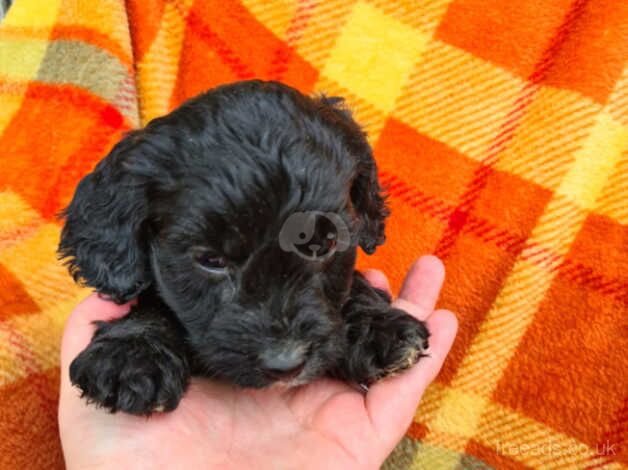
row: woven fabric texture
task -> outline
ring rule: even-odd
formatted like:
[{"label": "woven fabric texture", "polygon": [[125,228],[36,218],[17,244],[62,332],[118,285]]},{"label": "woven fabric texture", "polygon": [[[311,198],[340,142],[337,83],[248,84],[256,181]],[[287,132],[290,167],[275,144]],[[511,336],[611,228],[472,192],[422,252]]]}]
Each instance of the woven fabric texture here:
[{"label": "woven fabric texture", "polygon": [[444,260],[448,274],[440,305],[458,312],[461,332],[441,374],[427,392],[406,437],[384,465],[389,469],[626,468],[628,459],[628,2],[615,0],[172,0],[17,0],[0,26],[0,468],[63,468],[56,422],[59,344],[65,318],[87,291],[76,287],[54,255],[61,225],[54,216],[69,201],[78,180],[102,158],[125,131],[144,124],[212,85],[256,77],[283,81],[307,93],[320,92],[344,96],[369,134],[392,208],[387,243],[372,257],[361,256],[359,265],[385,270],[397,290],[409,265],[420,254],[435,253]]}]

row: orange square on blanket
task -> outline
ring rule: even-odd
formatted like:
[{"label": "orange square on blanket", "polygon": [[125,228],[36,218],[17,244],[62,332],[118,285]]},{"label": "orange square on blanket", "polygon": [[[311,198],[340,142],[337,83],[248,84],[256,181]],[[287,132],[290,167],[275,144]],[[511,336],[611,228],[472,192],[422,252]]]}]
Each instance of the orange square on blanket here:
[{"label": "orange square on blanket", "polygon": [[440,380],[447,383],[451,380],[492,304],[498,294],[516,259],[515,255],[507,252],[492,243],[487,243],[477,234],[463,232],[457,238],[445,262],[447,274],[438,306],[456,312],[460,325],[456,339],[440,376]]},{"label": "orange square on blanket", "polygon": [[58,435],[57,414],[56,410],[58,398],[59,368],[41,373],[35,371],[26,378],[11,382],[0,387],[0,423],[2,423],[2,452],[0,452],[0,468],[5,469],[34,468],[64,468],[63,457]]},{"label": "orange square on blanket", "polygon": [[454,0],[448,9],[436,33],[437,38],[452,45],[468,51],[474,55],[503,67],[525,78],[531,75],[553,38],[557,34],[573,0],[559,0],[540,3],[536,0],[505,1],[501,0]]},{"label": "orange square on blanket", "polygon": [[393,118],[387,120],[384,128],[374,149],[380,171],[391,172],[423,193],[432,196],[451,205],[456,205],[459,197],[463,192],[479,163],[471,159],[442,143],[417,132],[412,128]]},{"label": "orange square on blanket", "polygon": [[382,270],[388,276],[393,293],[397,293],[410,266],[420,256],[432,253],[437,242],[440,237],[445,226],[444,221],[434,216],[430,211],[425,208],[423,201],[418,201],[410,193],[406,198],[391,194],[388,200],[391,215],[387,221],[386,228],[386,243],[379,247],[374,255],[368,256],[359,249],[358,264],[358,269],[376,268]]},{"label": "orange square on blanket", "polygon": [[239,80],[238,72],[221,57],[213,48],[208,45],[205,33],[200,26],[195,27],[189,26],[186,31],[181,53],[179,71],[170,104],[171,110],[186,100],[198,95],[215,86]]},{"label": "orange square on blanket", "polygon": [[15,315],[30,314],[35,313],[39,311],[39,307],[24,288],[20,280],[0,263],[0,304],[2,307],[0,310],[0,321],[5,321],[9,318]]},{"label": "orange square on blanket", "polygon": [[595,0],[582,2],[582,8],[570,26],[570,31],[558,50],[553,64],[544,82],[552,86],[574,90],[583,94],[602,104],[606,103],[617,82],[628,59],[628,46],[626,24],[628,16],[628,2],[612,0]]},{"label": "orange square on blanket", "polygon": [[278,38],[255,18],[248,9],[238,3],[232,3],[227,6],[222,1],[210,0],[202,2],[195,2],[186,19],[187,26],[180,61],[180,70],[173,100],[173,106],[213,86],[238,80],[258,78],[269,80],[280,80],[307,93],[311,91],[318,77],[318,72],[289,46]]},{"label": "orange square on blanket", "polygon": [[54,218],[61,206],[56,197],[60,183],[66,184],[71,176],[71,187],[83,174],[74,174],[71,162],[76,161],[81,168],[90,169],[109,149],[112,134],[118,134],[124,126],[123,119],[117,110],[84,90],[67,85],[52,85],[31,83],[28,88],[21,107],[0,137],[0,147],[4,154],[11,157],[7,165],[3,166],[2,182],[16,192],[33,208],[47,218]]},{"label": "orange square on blanket", "polygon": [[[628,390],[628,377],[625,372],[628,368],[628,339],[625,332],[625,306],[603,293],[583,286],[559,275],[554,280],[532,323],[528,328],[498,385],[493,399],[564,434],[572,436],[594,448],[625,425],[621,420],[625,404],[620,390]],[[591,423],[604,423],[604,426],[592,426]]]},{"label": "orange square on blanket", "polygon": [[[486,184],[480,193],[472,210],[472,214],[496,229],[485,231],[485,239],[491,240],[495,243],[502,243],[511,251],[516,254],[521,247],[510,246],[519,240],[522,244],[529,235],[543,211],[552,194],[549,190],[510,173],[496,170],[490,173],[486,180]],[[504,235],[500,232],[504,230],[508,233]]]},{"label": "orange square on blanket", "polygon": [[598,286],[604,291],[618,298],[622,298],[628,301],[628,227],[624,226],[605,216],[594,213],[590,213],[573,243],[566,257],[566,261],[560,270],[568,277],[573,277],[579,279],[584,283]]}]

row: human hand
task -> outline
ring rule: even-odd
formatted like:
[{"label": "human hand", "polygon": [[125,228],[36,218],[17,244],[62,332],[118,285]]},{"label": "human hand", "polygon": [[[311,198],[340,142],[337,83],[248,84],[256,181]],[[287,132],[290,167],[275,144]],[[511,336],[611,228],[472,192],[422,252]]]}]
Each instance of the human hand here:
[{"label": "human hand", "polygon": [[[327,469],[378,468],[402,437],[411,422],[422,394],[438,373],[455,337],[458,322],[451,312],[434,309],[444,278],[444,268],[438,259],[428,256],[420,259],[411,269],[393,305],[426,322],[431,333],[428,356],[404,373],[373,384],[365,394],[344,383],[325,378],[297,388],[244,389],[195,377],[177,409],[169,413],[157,413],[145,418],[120,413],[114,414],[87,404],[69,381],[69,364],[88,345],[94,331],[93,321],[118,318],[128,312],[129,305],[118,306],[92,295],[77,306],[66,324],[61,351],[61,384],[59,410],[59,426],[67,469],[105,468],[134,469],[162,467],[170,469],[221,468],[272,468]],[[380,271],[366,271],[365,276],[374,286],[390,291],[387,280]]]}]

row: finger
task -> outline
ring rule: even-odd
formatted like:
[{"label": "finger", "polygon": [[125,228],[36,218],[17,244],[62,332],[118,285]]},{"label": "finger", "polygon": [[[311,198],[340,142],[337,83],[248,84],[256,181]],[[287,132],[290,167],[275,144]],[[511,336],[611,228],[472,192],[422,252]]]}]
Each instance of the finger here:
[{"label": "finger", "polygon": [[385,445],[391,450],[402,437],[410,424],[423,394],[428,385],[435,379],[443,364],[444,360],[452,346],[457,330],[458,323],[454,314],[446,310],[437,310],[425,320],[431,333],[429,349],[425,352],[429,356],[421,358],[417,364],[407,371],[399,375],[386,378],[371,386],[366,396],[366,406],[373,425]]},{"label": "finger", "polygon": [[428,255],[420,258],[410,269],[408,274],[405,279],[398,298],[395,302],[395,307],[399,308],[406,311],[415,317],[423,320],[433,312],[441,290],[444,281],[445,273],[444,267],[441,261],[434,256]]},{"label": "finger", "polygon": [[370,269],[363,272],[364,276],[371,285],[376,288],[384,291],[391,295],[390,283],[384,273],[378,270],[374,269]]},{"label": "finger", "polygon": [[130,304],[118,305],[112,302],[103,300],[96,294],[92,294],[82,301],[74,310],[70,315],[66,323],[61,345],[61,366],[63,371],[67,370],[69,364],[89,343],[95,330],[94,321],[109,321],[124,315],[129,311]]}]

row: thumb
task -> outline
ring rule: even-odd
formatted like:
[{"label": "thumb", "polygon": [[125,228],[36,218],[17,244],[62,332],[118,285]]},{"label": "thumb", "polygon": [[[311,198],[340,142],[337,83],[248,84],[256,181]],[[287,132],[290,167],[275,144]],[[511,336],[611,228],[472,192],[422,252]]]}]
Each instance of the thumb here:
[{"label": "thumb", "polygon": [[436,378],[453,343],[457,330],[458,323],[456,317],[452,312],[445,310],[437,310],[426,318],[428,329],[431,333],[429,341],[430,345],[426,352],[427,356],[423,358],[409,370],[399,375],[386,378],[373,386],[367,395],[367,405],[372,422],[385,445],[389,446],[391,451],[394,446],[400,440],[410,424],[420,400],[428,385]]},{"label": "thumb", "polygon": [[427,356],[419,360],[418,364],[402,374],[384,379],[374,384],[369,390],[366,397],[366,405],[373,425],[390,451],[403,435],[415,414],[416,408],[427,386],[433,381],[440,370],[454,340],[457,329],[457,320],[453,313],[443,310],[434,311],[445,276],[444,266],[440,260],[432,256],[423,256],[412,266],[405,280],[399,298],[392,304],[418,319],[426,322],[430,335]]}]

